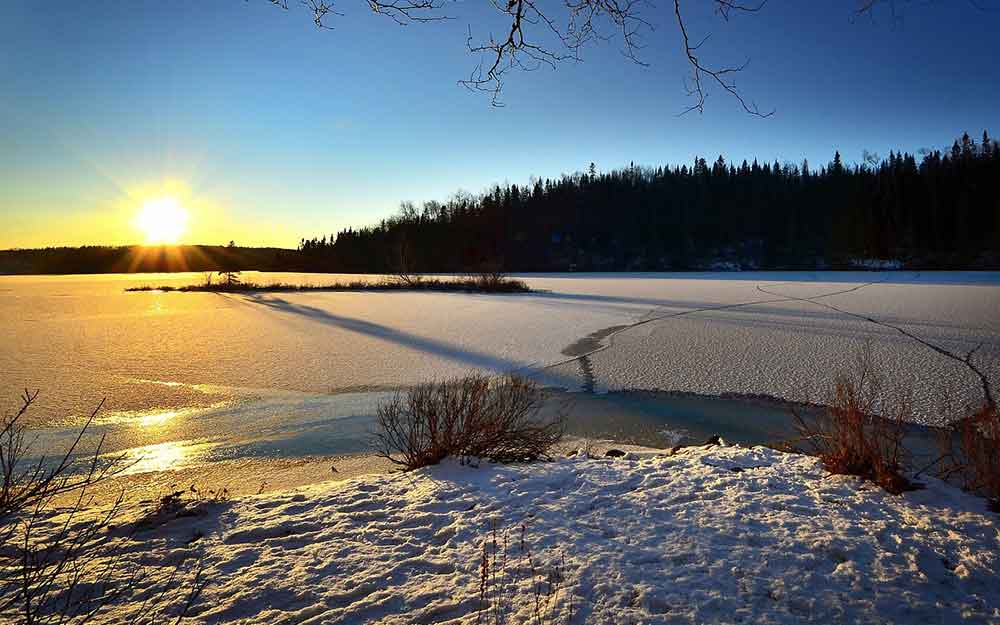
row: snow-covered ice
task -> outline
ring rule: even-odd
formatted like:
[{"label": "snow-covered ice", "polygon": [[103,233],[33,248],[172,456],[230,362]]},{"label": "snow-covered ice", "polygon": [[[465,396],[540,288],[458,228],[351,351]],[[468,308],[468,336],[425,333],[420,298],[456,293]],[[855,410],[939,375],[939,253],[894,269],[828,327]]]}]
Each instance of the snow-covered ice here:
[{"label": "snow-covered ice", "polygon": [[[103,396],[108,400],[98,422],[114,448],[132,449],[183,441],[201,444],[255,437],[361,412],[340,410],[357,402],[350,392],[369,393],[477,370],[530,372],[551,385],[572,390],[649,390],[776,397],[780,399],[822,401],[831,381],[869,343],[877,364],[912,397],[921,418],[932,418],[944,397],[958,405],[981,399],[980,379],[966,366],[929,348],[916,337],[961,355],[978,346],[973,361],[995,385],[1000,376],[1000,274],[965,272],[745,272],[693,274],[543,274],[523,276],[538,293],[500,296],[448,293],[267,293],[244,295],[201,293],[124,293],[127,285],[198,282],[200,275],[0,276],[0,402],[10,407],[23,387],[42,389],[34,426],[75,428]],[[345,276],[314,274],[262,274],[246,276],[254,281],[331,282]]]},{"label": "snow-covered ice", "polygon": [[[479,601],[481,549],[492,527],[516,528],[525,523],[527,541],[539,571],[546,573],[561,562],[564,587],[558,606],[574,614],[572,623],[977,623],[1000,624],[1000,526],[983,501],[930,478],[925,490],[894,496],[849,477],[827,475],[813,458],[766,449],[715,446],[687,448],[676,454],[631,452],[622,459],[572,457],[545,464],[463,466],[454,461],[412,472],[375,476],[234,500],[195,518],[183,518],[135,536],[128,552],[154,567],[153,579],[177,563],[202,557],[209,586],[193,609],[191,622],[256,624],[475,623]],[[518,623],[531,613],[525,579],[513,602]]]},{"label": "snow-covered ice", "polygon": [[918,420],[935,422],[941,409],[982,402],[982,383],[977,373],[965,364],[935,351],[928,343],[962,357],[974,349],[973,363],[996,387],[1000,382],[1000,289],[985,276],[901,274],[764,274],[746,274],[737,279],[693,279],[671,276],[654,281],[660,293],[666,294],[641,319],[609,336],[592,354],[550,368],[561,378],[574,373],[589,378],[596,391],[631,389],[681,391],[712,395],[731,394],[773,397],[786,400],[824,402],[834,376],[851,369],[864,348],[870,348],[876,371],[886,379],[891,391],[907,395],[912,401]]}]

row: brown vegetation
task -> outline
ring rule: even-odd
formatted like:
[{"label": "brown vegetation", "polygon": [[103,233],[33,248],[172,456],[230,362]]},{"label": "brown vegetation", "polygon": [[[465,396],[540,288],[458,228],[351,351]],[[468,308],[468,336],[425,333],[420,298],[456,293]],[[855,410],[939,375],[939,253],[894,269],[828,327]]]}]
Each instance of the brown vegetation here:
[{"label": "brown vegetation", "polygon": [[542,419],[539,414],[542,398],[541,388],[534,381],[512,374],[492,378],[480,373],[437,383],[421,384],[405,392],[400,392],[378,408],[375,440],[378,454],[411,469],[438,463],[448,455],[462,459],[475,457],[498,462],[530,461],[549,457],[550,450],[563,438],[564,418]]},{"label": "brown vegetation", "polygon": [[856,475],[876,483],[890,493],[897,494],[918,487],[902,474],[908,465],[909,455],[904,443],[905,427],[911,416],[910,403],[900,400],[891,403],[872,367],[870,353],[867,348],[859,358],[852,374],[843,374],[836,380],[831,404],[822,414],[812,417],[794,411],[799,436],[798,441],[806,444],[806,449],[794,449],[817,456],[827,470],[834,474]]},{"label": "brown vegetation", "polygon": [[943,438],[942,461],[939,475],[944,479],[957,479],[965,490],[982,495],[988,499],[992,510],[1000,513],[1000,410],[994,405],[986,403],[971,415],[952,424]]}]

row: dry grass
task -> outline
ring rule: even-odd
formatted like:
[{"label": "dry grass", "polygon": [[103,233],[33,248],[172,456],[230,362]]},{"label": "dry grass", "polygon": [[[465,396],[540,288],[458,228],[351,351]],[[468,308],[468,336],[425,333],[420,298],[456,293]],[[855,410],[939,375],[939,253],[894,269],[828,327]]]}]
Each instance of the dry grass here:
[{"label": "dry grass", "polygon": [[200,516],[206,513],[212,508],[229,501],[230,494],[227,488],[200,490],[193,483],[188,489],[172,491],[153,500],[140,502],[147,507],[140,518],[135,521],[136,528],[140,530],[147,530],[154,529],[177,519]]},{"label": "dry grass", "polygon": [[[484,538],[480,560],[479,606],[476,621],[476,625],[506,625],[510,623],[524,623],[530,625],[553,625],[561,620],[564,612],[568,624],[572,619],[572,604],[563,607],[560,600],[564,598],[565,568],[562,557],[555,565],[546,568],[540,567],[528,544],[526,524],[522,524],[512,532],[511,527],[500,531],[495,523]],[[528,603],[526,608],[518,609],[518,603]],[[525,597],[520,602],[517,597]]]},{"label": "dry grass", "polygon": [[375,440],[379,455],[412,469],[438,463],[448,455],[462,459],[474,457],[500,462],[530,461],[549,457],[550,450],[561,441],[566,427],[562,416],[544,420],[538,416],[543,394],[536,383],[521,376],[510,374],[494,378],[481,374],[472,375],[443,382],[422,384],[406,392],[400,392],[378,408]]},{"label": "dry grass", "polygon": [[805,449],[794,449],[817,456],[827,470],[834,474],[856,475],[877,484],[890,493],[898,494],[918,487],[903,475],[909,464],[909,453],[904,444],[905,428],[912,415],[908,401],[896,400],[890,405],[881,382],[872,368],[870,353],[867,348],[858,359],[853,372],[839,376],[835,383],[831,404],[824,413],[812,418],[794,411],[799,436],[798,441],[805,444]]}]

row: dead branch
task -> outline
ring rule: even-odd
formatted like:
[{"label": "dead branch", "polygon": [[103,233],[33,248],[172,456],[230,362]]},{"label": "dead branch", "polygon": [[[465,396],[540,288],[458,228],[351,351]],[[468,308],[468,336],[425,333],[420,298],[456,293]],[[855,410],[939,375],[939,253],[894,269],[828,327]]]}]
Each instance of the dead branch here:
[{"label": "dead branch", "polygon": [[[175,566],[166,581],[148,581],[147,569],[127,554],[131,533],[121,534],[118,522],[124,499],[123,492],[109,508],[93,509],[92,486],[118,475],[130,466],[122,456],[110,457],[103,453],[103,437],[88,461],[75,458],[83,438],[103,404],[103,400],[91,414],[66,452],[51,458],[32,459],[23,418],[38,397],[38,392],[24,391],[19,410],[0,419],[0,622],[19,622],[33,625],[58,624],[82,625],[96,619],[112,605],[142,596],[146,598],[137,609],[126,609],[122,621],[136,625],[180,621],[204,587],[199,566],[191,581]],[[68,507],[56,500],[73,497]]]},{"label": "dead branch", "polygon": [[[696,101],[680,114],[685,114],[692,111],[704,112],[704,106],[707,95],[705,82],[714,82],[737,100],[746,113],[765,118],[773,115],[775,111],[762,112],[755,102],[747,102],[737,89],[733,76],[742,71],[749,65],[749,58],[738,66],[726,66],[715,68],[705,65],[698,57],[698,51],[711,35],[706,36],[692,46],[681,11],[680,0],[674,0],[674,12],[688,61],[691,68],[691,75],[686,84],[688,94]],[[766,4],[765,0],[753,6],[727,0],[715,0],[717,13],[727,20],[732,12],[757,12]]]},{"label": "dead branch", "polygon": [[[877,14],[880,10],[884,9],[888,12],[891,24],[896,24],[902,21],[904,13],[904,9],[907,5],[916,4],[918,5],[927,4],[926,0],[921,2],[913,3],[912,0],[859,0],[859,4],[853,15],[854,19],[866,18],[874,22]],[[970,6],[977,10],[984,11],[987,9],[977,0],[966,0]]]},{"label": "dead branch", "polygon": [[[544,67],[554,68],[564,61],[581,61],[582,48],[596,41],[618,41],[623,55],[637,65],[648,66],[639,54],[642,48],[642,35],[655,29],[642,10],[655,8],[652,0],[562,0],[561,4],[544,7],[536,0],[490,0],[491,7],[510,24],[498,36],[490,32],[484,40],[475,39],[470,24],[467,40],[467,50],[481,59],[467,79],[460,80],[459,84],[471,90],[488,93],[494,106],[502,106],[501,96],[506,75],[510,70],[531,71]],[[738,66],[714,67],[702,61],[697,52],[708,36],[695,45],[691,44],[679,0],[674,0],[674,14],[691,70],[688,92],[696,101],[683,112],[703,111],[709,84],[714,84],[736,99],[747,113],[760,117],[769,117],[774,111],[762,112],[755,103],[744,98],[733,80],[734,75],[747,67],[748,61]],[[366,0],[370,11],[389,17],[399,24],[452,19],[443,12],[444,0]],[[738,0],[711,0],[714,12],[726,22],[736,13],[756,13],[764,7],[767,0],[749,3]],[[331,0],[300,0],[300,4],[310,12],[316,25],[328,29],[327,18],[336,14]],[[288,0],[269,0],[273,5],[288,10]]]}]

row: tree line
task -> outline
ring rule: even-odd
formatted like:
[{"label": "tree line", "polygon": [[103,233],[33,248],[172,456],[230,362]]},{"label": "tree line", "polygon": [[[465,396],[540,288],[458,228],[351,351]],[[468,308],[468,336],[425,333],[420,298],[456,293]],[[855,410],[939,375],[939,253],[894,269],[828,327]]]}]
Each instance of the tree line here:
[{"label": "tree line", "polygon": [[885,160],[867,152],[861,164],[845,165],[838,151],[831,162],[815,169],[808,163],[730,162],[721,156],[711,163],[700,157],[689,165],[648,167],[634,165],[601,173],[592,163],[588,170],[554,179],[535,179],[526,185],[498,185],[478,195],[458,192],[445,202],[403,203],[397,214],[368,227],[345,229],[332,235],[301,240],[297,250],[224,246],[92,246],[0,251],[0,273],[14,274],[261,270],[404,274],[442,272],[764,269],[805,269],[878,267],[1000,269],[1000,144],[984,132],[980,141],[965,134],[947,150],[924,151],[919,162],[911,153],[891,151]]},{"label": "tree line", "polygon": [[103,273],[153,273],[195,271],[237,271],[254,269],[264,271],[301,270],[300,253],[290,249],[239,247],[232,242],[226,246],[196,245],[168,246],[107,246],[53,247],[33,249],[0,250],[0,274],[80,274]]},{"label": "tree line", "polygon": [[477,271],[485,267],[501,267],[507,271],[749,269],[810,269],[885,266],[920,268],[999,268],[1000,260],[1000,145],[985,132],[978,142],[966,134],[947,151],[925,151],[919,163],[913,154],[891,151],[885,160],[865,152],[864,163],[845,165],[838,151],[830,163],[813,170],[809,163],[729,162],[721,155],[712,163],[698,157],[691,165],[645,167],[635,165],[600,173],[592,163],[587,171],[552,179],[534,179],[527,185],[498,185],[477,196],[459,192],[445,202],[403,203],[398,214],[369,227],[345,229],[333,235],[301,240],[299,247],[303,268],[315,271],[392,273]]}]

